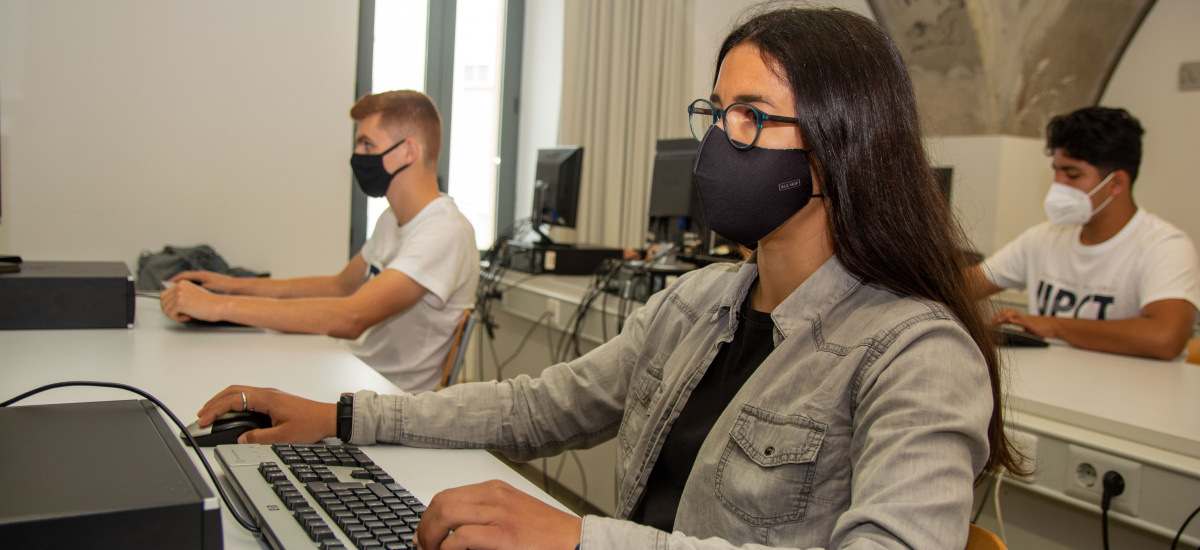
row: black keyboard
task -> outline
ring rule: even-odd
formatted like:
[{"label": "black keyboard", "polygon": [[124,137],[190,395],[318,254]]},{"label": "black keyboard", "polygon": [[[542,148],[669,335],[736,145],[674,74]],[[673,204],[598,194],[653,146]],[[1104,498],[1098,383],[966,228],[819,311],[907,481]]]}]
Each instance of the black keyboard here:
[{"label": "black keyboard", "polygon": [[217,445],[215,454],[242,502],[251,513],[262,530],[261,537],[276,550],[308,549],[415,549],[414,540],[417,524],[425,509],[424,505],[354,445],[271,445]]}]

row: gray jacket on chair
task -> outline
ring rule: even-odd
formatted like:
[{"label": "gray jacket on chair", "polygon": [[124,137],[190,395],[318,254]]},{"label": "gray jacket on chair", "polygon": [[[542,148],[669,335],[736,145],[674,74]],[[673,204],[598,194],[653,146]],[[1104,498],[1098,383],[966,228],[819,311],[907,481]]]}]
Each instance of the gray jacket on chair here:
[{"label": "gray jacket on chair", "polygon": [[[974,477],[986,462],[992,399],[985,359],[963,328],[940,304],[904,297],[858,282],[834,257],[773,311],[776,347],[724,410],[701,448],[681,498],[672,534],[619,519],[585,517],[581,548],[723,548],[741,546],[849,548],[963,548],[967,538]],[[754,260],[743,264],[714,265],[685,275],[633,314],[621,335],[579,359],[547,368],[539,377],[459,385],[440,392],[398,396],[360,392],[355,399],[352,443],[390,442],[413,446],[497,449],[516,459],[530,459],[619,438],[617,518],[627,517],[636,507],[667,432],[723,342],[732,340],[740,306],[758,275]]]}]

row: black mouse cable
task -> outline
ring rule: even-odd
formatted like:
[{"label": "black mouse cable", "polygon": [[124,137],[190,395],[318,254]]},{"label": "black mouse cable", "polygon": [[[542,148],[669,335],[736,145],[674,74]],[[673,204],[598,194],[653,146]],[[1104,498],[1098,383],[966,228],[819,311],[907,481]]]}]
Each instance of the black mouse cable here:
[{"label": "black mouse cable", "polygon": [[143,390],[126,384],[94,381],[69,381],[49,384],[33,389],[1,403],[0,407],[5,407],[29,397],[51,389],[75,386],[102,387],[120,389],[135,393],[149,400],[168,416],[187,438],[226,506],[236,521],[253,534],[260,534],[261,530],[252,522],[246,520],[240,516],[216,477],[215,473],[204,456],[195,440],[175,414],[159,400]]},{"label": "black mouse cable", "polygon": [[1172,542],[1170,549],[1172,550],[1176,550],[1178,544],[1182,537],[1187,526],[1198,513],[1200,513],[1200,507],[1197,507],[1185,520],[1179,529]]}]

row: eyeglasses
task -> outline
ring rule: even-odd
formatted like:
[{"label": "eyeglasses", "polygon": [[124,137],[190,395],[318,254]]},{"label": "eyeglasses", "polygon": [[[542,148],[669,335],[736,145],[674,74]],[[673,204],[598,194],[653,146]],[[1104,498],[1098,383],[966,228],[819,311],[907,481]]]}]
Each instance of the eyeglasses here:
[{"label": "eyeglasses", "polygon": [[799,124],[799,120],[792,117],[767,114],[753,106],[745,103],[734,103],[723,109],[718,109],[709,100],[697,99],[689,105],[688,109],[690,126],[693,137],[698,141],[702,140],[709,128],[720,121],[724,123],[724,130],[729,141],[736,149],[747,150],[754,147],[766,121]]}]

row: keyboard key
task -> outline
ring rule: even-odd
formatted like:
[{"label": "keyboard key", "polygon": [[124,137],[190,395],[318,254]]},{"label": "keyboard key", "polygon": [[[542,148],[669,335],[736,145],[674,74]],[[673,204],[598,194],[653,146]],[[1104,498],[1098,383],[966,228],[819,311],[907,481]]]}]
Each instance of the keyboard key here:
[{"label": "keyboard key", "polygon": [[328,484],[329,489],[336,492],[340,490],[348,490],[352,491],[356,489],[364,489],[365,487],[363,483],[355,482],[338,482]]},{"label": "keyboard key", "polygon": [[310,538],[315,541],[319,542],[325,540],[336,539],[336,535],[333,530],[333,529],[326,525],[321,525],[317,526],[313,526],[309,531]]},{"label": "keyboard key", "polygon": [[313,540],[319,542],[327,540],[336,540],[336,535],[332,528],[325,526],[321,526],[313,529],[310,535]]}]

